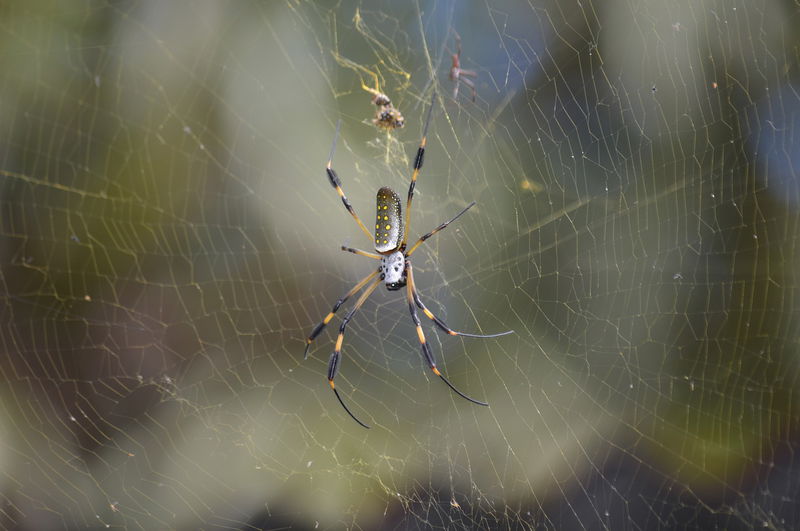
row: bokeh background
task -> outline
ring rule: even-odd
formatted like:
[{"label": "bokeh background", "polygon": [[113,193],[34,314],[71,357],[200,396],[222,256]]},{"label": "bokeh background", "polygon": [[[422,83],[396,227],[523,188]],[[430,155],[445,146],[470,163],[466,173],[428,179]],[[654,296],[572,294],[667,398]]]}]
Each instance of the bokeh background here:
[{"label": "bokeh background", "polygon": [[[517,529],[794,528],[798,527],[798,223],[800,152],[800,5],[795,1],[669,1],[417,2],[73,1],[27,0],[0,4],[0,527],[22,529],[513,528]],[[475,200],[478,205],[414,255],[417,283],[428,306],[458,331],[485,333],[514,330],[511,336],[485,340],[449,337],[422,323],[441,367],[458,388],[492,405],[485,409],[458,398],[425,368],[403,293],[377,290],[349,326],[337,386],[356,414],[374,427],[365,431],[346,415],[324,381],[338,320],[314,343],[309,360],[302,360],[305,337],[336,300],[375,266],[373,261],[339,251],[340,244],[370,248],[325,178],[324,167],[338,119],[343,122],[334,165],[360,217],[370,222],[376,189],[387,184],[404,196],[425,110],[435,91],[436,104],[410,225],[415,238]],[[386,91],[406,119],[406,127],[385,135],[371,125],[374,108],[364,87]],[[475,103],[465,86],[454,100],[448,73],[459,34],[462,66],[477,71]]]}]

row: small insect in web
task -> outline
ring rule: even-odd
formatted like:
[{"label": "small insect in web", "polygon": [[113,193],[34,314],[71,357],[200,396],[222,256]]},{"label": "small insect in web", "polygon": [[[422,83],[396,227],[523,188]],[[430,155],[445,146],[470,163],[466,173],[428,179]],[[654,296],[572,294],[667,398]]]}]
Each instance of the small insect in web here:
[{"label": "small insect in web", "polygon": [[[361,78],[361,88],[372,95],[371,101],[377,108],[374,116],[372,120],[373,125],[387,132],[401,128],[405,125],[405,121],[401,112],[393,104],[389,96],[380,90],[381,81],[382,77],[378,71],[367,68],[335,53],[333,53],[335,60],[341,65],[357,72]],[[392,72],[408,81],[410,74],[401,70],[397,70],[391,69]],[[368,86],[364,80],[364,76],[370,77],[373,81],[373,86]]]},{"label": "small insect in web", "polygon": [[390,99],[387,95],[376,90],[365,87],[366,90],[373,94],[372,101],[378,108],[372,121],[374,125],[380,128],[390,130],[402,128],[404,125],[404,119],[399,110],[394,107]]},{"label": "small insect in web", "polygon": [[341,405],[356,422],[366,428],[370,427],[357,418],[346,405],[335,386],[334,380],[338,370],[346,327],[356,313],[382,281],[390,292],[405,288],[409,311],[415,326],[423,357],[429,367],[450,389],[463,398],[478,405],[488,406],[487,403],[471,398],[456,388],[438,369],[432,352],[426,340],[417,312],[417,307],[440,329],[450,335],[478,338],[493,338],[513,333],[513,331],[484,335],[463,333],[452,330],[423,304],[415,285],[410,257],[421,244],[456,220],[475,204],[474,200],[452,218],[419,238],[411,247],[407,248],[411,205],[417,178],[423,164],[428,129],[435,100],[435,93],[427,115],[422,137],[413,165],[413,169],[407,197],[405,219],[402,214],[400,196],[389,187],[383,187],[378,190],[376,203],[377,211],[374,237],[360,219],[345,195],[339,178],[331,166],[340,127],[338,123],[326,170],[329,181],[340,197],[345,207],[364,233],[374,242],[375,253],[342,245],[342,250],[379,261],[379,266],[336,301],[332,309],[320,323],[316,325],[306,340],[304,359],[308,357],[309,348],[315,339],[332,319],[340,307],[352,296],[364,289],[354,305],[342,320],[334,350],[329,361],[327,376],[329,384]]},{"label": "small insect in web", "polygon": [[471,98],[474,103],[476,100],[476,89],[473,81],[466,77],[477,78],[477,72],[473,70],[462,69],[460,65],[461,45],[461,37],[454,31],[456,40],[457,52],[452,55],[452,64],[449,75],[450,80],[454,82],[453,95],[453,99],[457,99],[460,83],[463,83],[471,89]]}]

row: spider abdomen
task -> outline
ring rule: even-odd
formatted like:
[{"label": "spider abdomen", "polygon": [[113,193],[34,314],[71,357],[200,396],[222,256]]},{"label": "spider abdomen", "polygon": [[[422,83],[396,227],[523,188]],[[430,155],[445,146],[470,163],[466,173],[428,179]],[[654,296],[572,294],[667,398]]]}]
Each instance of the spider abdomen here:
[{"label": "spider abdomen", "polygon": [[385,283],[388,290],[392,291],[400,289],[406,285],[407,280],[406,260],[402,251],[397,251],[385,256],[381,260],[381,264],[379,267],[380,277]]},{"label": "spider abdomen", "polygon": [[399,195],[388,187],[382,187],[377,191],[376,206],[375,249],[380,253],[388,253],[396,250],[400,247],[403,237],[403,221],[401,213],[401,204]]}]

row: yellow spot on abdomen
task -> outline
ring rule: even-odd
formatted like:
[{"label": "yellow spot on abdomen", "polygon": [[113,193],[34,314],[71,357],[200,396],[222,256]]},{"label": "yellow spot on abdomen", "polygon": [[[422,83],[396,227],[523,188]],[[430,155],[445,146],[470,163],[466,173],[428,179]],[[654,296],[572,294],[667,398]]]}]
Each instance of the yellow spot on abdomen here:
[{"label": "yellow spot on abdomen", "polygon": [[385,231],[386,229],[387,231],[391,229],[391,225],[387,224],[385,227]]}]

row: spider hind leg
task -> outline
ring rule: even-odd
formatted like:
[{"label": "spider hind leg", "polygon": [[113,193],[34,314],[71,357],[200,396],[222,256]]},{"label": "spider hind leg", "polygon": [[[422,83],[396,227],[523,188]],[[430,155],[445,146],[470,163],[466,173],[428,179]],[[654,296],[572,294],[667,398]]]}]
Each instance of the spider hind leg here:
[{"label": "spider hind leg", "polygon": [[437,317],[425,306],[420,297],[414,282],[413,272],[411,272],[409,266],[409,282],[411,285],[412,296],[416,305],[430,320],[434,322],[436,326],[449,335],[454,336],[460,336],[474,338],[495,338],[513,333],[513,330],[492,334],[474,334],[456,331],[448,327],[447,324]]},{"label": "spider hind leg", "polygon": [[434,374],[438,376],[450,389],[463,398],[477,405],[488,406],[488,403],[474,399],[459,390],[441,373],[436,364],[431,350],[426,340],[416,309],[413,296],[413,275],[411,271],[411,265],[408,261],[407,268],[412,279],[408,286],[407,295],[410,314],[415,325],[422,352],[425,360]]},{"label": "spider hind leg", "polygon": [[351,411],[345,403],[336,389],[332,380],[331,379],[330,384],[332,389],[336,397],[342,406],[345,410],[358,424],[367,429],[371,429],[371,427],[357,418]]},{"label": "spider hind leg", "polygon": [[380,280],[376,279],[361,295],[355,304],[342,321],[334,350],[330,358],[329,363],[327,377],[330,386],[340,403],[348,414],[359,424],[363,427],[369,429],[368,425],[358,419],[346,405],[335,387],[334,380],[339,367],[341,352],[346,328],[349,322],[379,284]]},{"label": "spider hind leg", "polygon": [[377,270],[364,278],[349,291],[337,300],[332,309],[321,322],[317,324],[307,338],[304,353],[304,359],[308,359],[308,354],[312,343],[332,319],[341,306],[352,296],[359,291],[370,281],[379,273]]}]

